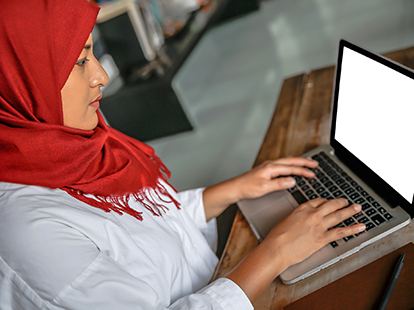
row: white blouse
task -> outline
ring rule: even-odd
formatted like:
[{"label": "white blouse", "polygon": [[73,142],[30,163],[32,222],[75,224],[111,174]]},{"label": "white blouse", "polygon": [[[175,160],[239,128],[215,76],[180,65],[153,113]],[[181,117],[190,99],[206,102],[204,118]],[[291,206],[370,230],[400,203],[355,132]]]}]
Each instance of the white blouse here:
[{"label": "white blouse", "polygon": [[209,284],[218,260],[212,249],[216,239],[216,220],[206,222],[202,200],[203,189],[190,190],[176,194],[165,184],[175,198],[181,202],[181,211],[172,203],[165,205],[170,209],[161,216],[157,217],[131,198],[130,207],[143,212],[143,222],[127,214],[121,215],[92,207],[72,197],[62,190],[0,182],[0,309],[211,309],[253,309],[252,305],[242,290],[231,280],[223,278]]}]

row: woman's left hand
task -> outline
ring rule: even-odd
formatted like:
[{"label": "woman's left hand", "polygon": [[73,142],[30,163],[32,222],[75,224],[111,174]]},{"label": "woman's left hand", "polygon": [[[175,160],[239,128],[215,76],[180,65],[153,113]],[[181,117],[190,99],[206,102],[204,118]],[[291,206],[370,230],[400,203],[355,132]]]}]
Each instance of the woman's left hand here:
[{"label": "woman's left hand", "polygon": [[314,172],[308,169],[311,168],[315,168],[318,166],[318,162],[310,159],[294,157],[289,158],[284,158],[273,161],[267,161],[258,166],[246,173],[236,178],[239,195],[239,200],[244,199],[249,199],[259,197],[274,191],[288,189],[295,186],[296,182],[292,175],[296,175],[311,178],[315,176]]},{"label": "woman's left hand", "polygon": [[257,198],[271,192],[290,188],[295,185],[295,179],[290,175],[297,175],[311,178],[315,176],[314,172],[308,168],[316,168],[319,164],[315,161],[310,159],[294,157],[284,158],[273,161],[267,161],[244,174],[229,180],[210,187],[205,190],[203,195],[203,199],[207,220],[217,216],[222,212],[231,204],[243,199]]}]

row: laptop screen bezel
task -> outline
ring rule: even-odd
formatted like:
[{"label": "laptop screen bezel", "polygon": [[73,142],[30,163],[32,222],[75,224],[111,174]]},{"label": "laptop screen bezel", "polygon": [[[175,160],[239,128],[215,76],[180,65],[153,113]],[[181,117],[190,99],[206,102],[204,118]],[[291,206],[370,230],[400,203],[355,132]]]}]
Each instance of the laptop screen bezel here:
[{"label": "laptop screen bezel", "polygon": [[412,206],[413,201],[410,203],[392,187],[366,165],[343,146],[340,142],[335,139],[337,109],[339,93],[343,54],[344,48],[348,48],[367,57],[409,77],[414,79],[414,72],[384,57],[361,48],[345,40],[340,40],[339,44],[338,59],[336,69],[334,92],[332,110],[332,123],[330,137],[330,144],[335,150],[335,154],[344,164],[353,169],[362,180],[366,183],[377,193],[381,193],[381,197],[393,207],[400,206],[413,218],[414,216],[414,209]]}]

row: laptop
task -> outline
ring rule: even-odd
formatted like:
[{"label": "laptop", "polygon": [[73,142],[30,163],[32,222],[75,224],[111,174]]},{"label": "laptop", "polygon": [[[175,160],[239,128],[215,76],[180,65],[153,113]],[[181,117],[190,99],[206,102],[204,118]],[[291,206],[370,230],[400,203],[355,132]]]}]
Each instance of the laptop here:
[{"label": "laptop", "polygon": [[375,54],[344,40],[340,40],[338,53],[331,120],[330,144],[321,146],[303,155],[319,161],[319,166],[314,169],[316,176],[310,179],[295,176],[296,186],[292,189],[275,192],[256,199],[241,201],[237,204],[259,240],[263,240],[278,221],[284,218],[297,206],[306,201],[320,196],[328,199],[344,197],[351,203],[359,203],[363,207],[361,212],[339,224],[343,226],[361,222],[366,224],[367,229],[362,233],[338,240],[327,245],[303,261],[290,267],[279,276],[285,284],[292,284],[317,272],[358,251],[362,248],[396,231],[409,224],[414,214],[413,202],[414,190],[414,166],[412,162],[414,155],[414,144],[412,140],[414,129],[414,72],[410,69],[379,55]]}]

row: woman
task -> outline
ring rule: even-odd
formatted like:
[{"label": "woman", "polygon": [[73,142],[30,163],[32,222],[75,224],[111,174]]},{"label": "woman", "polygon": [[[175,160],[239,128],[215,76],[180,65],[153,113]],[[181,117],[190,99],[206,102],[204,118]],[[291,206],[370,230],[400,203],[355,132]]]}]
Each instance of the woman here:
[{"label": "woman", "polygon": [[94,56],[91,33],[99,9],[85,0],[19,0],[1,0],[0,5],[0,74],[3,80],[0,84],[0,159],[2,163],[0,174],[0,304],[3,309],[167,309],[252,309],[252,304],[274,278],[289,266],[304,259],[329,242],[365,229],[363,224],[329,230],[327,229],[360,211],[359,205],[347,207],[345,199],[331,200],[317,199],[302,205],[273,229],[269,235],[245,260],[224,278],[208,284],[218,260],[211,248],[215,238],[215,218],[229,205],[241,199],[254,198],[272,191],[291,188],[295,181],[290,177],[278,177],[295,174],[313,178],[316,161],[300,158],[289,158],[267,163],[241,176],[206,189],[199,189],[178,193],[167,183],[169,172],[150,147],[109,128],[98,111],[101,89],[108,81],[108,77]]}]

